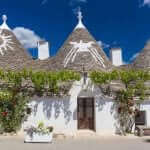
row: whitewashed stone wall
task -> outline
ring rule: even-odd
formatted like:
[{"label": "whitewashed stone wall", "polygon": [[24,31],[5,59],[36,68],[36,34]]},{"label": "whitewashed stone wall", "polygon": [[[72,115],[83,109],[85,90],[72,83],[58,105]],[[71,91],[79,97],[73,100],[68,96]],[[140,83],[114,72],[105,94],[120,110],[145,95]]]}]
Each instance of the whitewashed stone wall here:
[{"label": "whitewashed stone wall", "polygon": [[32,125],[36,125],[39,123],[37,122],[43,121],[45,125],[50,126],[54,126],[55,132],[58,133],[71,133],[76,131],[77,129],[77,125],[76,127],[77,122],[76,113],[76,101],[70,101],[68,98],[64,99],[44,99],[40,98],[42,99],[37,99],[32,101],[30,104],[30,105],[32,109],[32,113],[28,120],[25,124],[27,125],[31,124]]},{"label": "whitewashed stone wall", "polygon": [[24,123],[24,127],[31,125],[37,125],[39,121],[43,121],[46,125],[50,126],[54,126],[54,132],[57,133],[62,133],[71,135],[75,134],[78,129],[77,128],[77,99],[80,92],[83,88],[90,88],[90,90],[92,90],[95,97],[95,129],[96,133],[101,134],[114,134],[116,131],[116,121],[114,103],[112,99],[106,98],[103,97],[99,88],[95,88],[94,86],[90,85],[90,81],[88,81],[87,87],[83,86],[83,78],[80,82],[75,82],[71,90],[70,91],[70,96],[63,98],[33,98],[31,102],[30,101],[30,106],[32,109],[32,113],[28,118],[28,120]]},{"label": "whitewashed stone wall", "polygon": [[115,110],[116,110],[114,104],[114,102],[110,100],[106,99],[105,100],[97,99],[96,102],[96,108],[95,106],[96,112],[95,116],[96,126],[96,131],[97,133],[102,135],[105,134],[115,134],[117,129],[117,122]]}]

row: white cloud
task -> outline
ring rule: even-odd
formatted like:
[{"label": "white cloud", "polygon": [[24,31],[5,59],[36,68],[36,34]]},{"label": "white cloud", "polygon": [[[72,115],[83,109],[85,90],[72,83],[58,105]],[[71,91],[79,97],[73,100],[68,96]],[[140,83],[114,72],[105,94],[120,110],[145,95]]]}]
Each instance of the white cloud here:
[{"label": "white cloud", "polygon": [[144,0],[141,6],[146,6],[144,5],[150,6],[150,0]]},{"label": "white cloud", "polygon": [[98,45],[103,48],[109,48],[110,46],[110,45],[105,43],[101,41],[97,41]]},{"label": "white cloud", "polygon": [[130,59],[130,61],[132,61],[140,54],[138,53],[134,54]]},{"label": "white cloud", "polygon": [[33,31],[29,29],[22,27],[15,27],[17,28],[13,29],[13,32],[16,36],[18,40],[22,43],[25,48],[36,48],[37,46],[37,41],[42,40],[42,38],[41,38]]}]

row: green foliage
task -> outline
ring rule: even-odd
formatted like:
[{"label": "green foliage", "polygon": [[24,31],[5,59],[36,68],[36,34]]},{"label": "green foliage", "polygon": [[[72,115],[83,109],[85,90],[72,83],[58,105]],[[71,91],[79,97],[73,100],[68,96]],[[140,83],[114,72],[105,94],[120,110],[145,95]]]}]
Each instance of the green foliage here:
[{"label": "green foliage", "polygon": [[30,134],[32,137],[33,133],[45,134],[48,134],[52,132],[53,132],[53,126],[47,126],[47,128],[44,124],[44,122],[39,122],[38,126],[36,127],[32,126],[25,130],[29,133],[27,134]]},{"label": "green foliage", "polygon": [[90,74],[90,77],[93,82],[101,87],[104,84],[109,84],[114,80],[119,80],[124,84],[126,88],[123,90],[119,90],[115,93],[114,94],[116,97],[116,102],[118,110],[118,117],[123,134],[125,135],[126,132],[130,132],[134,123],[134,118],[137,111],[136,103],[134,99],[135,97],[139,98],[138,104],[140,104],[145,98],[147,96],[146,91],[150,89],[149,88],[145,86],[145,82],[149,81],[150,79],[150,74],[148,71],[126,70],[127,71],[122,70],[121,71],[105,72],[95,72],[95,71]]},{"label": "green foliage", "polygon": [[44,128],[44,122],[39,122],[38,124],[38,128]]},{"label": "green foliage", "polygon": [[70,89],[65,89],[64,85],[63,88],[59,87],[60,83],[65,83],[72,82],[77,80],[78,82],[80,79],[80,74],[76,72],[72,71],[61,71],[59,72],[48,72],[45,77],[46,79],[46,84],[48,88],[48,95],[59,95],[61,93],[66,94],[66,90],[67,91]]},{"label": "green foliage", "polygon": [[25,111],[27,106],[27,101],[23,95],[18,94],[14,96],[13,96],[11,92],[7,91],[1,91],[0,98],[0,121],[1,127],[4,133],[5,132],[16,132],[16,131],[20,126],[23,119],[25,115]]},{"label": "green foliage", "polygon": [[146,95],[145,92],[148,89],[145,86],[145,82],[150,80],[150,76],[149,72],[145,71],[143,71],[129,70],[125,71],[121,70],[123,71],[119,71],[105,72],[97,72],[95,71],[90,74],[90,77],[93,82],[93,83],[97,84],[101,86],[103,84],[107,84],[111,83],[111,81],[115,80],[119,80],[124,84],[126,88],[126,93],[127,91],[130,92],[132,88],[133,92],[133,96],[136,97],[140,97],[141,100],[143,100]]},{"label": "green foliage", "polygon": [[56,95],[56,97],[60,93],[66,94],[70,90],[68,89],[64,89],[64,84],[62,89],[60,83],[69,83],[67,82],[73,83],[73,81],[80,80],[80,74],[73,71],[48,72],[41,71],[35,72],[31,70],[24,70],[19,72],[11,71],[7,71],[0,70],[0,121],[0,126],[2,131],[3,129],[3,132],[16,132],[17,130],[20,126],[26,114],[27,104],[30,97],[34,95],[42,96],[44,94],[50,96]]},{"label": "green foliage", "polygon": [[34,72],[36,73],[32,73],[31,76],[31,80],[35,88],[35,92],[39,95],[42,94],[44,88],[46,83],[46,73],[44,72]]},{"label": "green foliage", "polygon": [[96,84],[104,84],[109,83],[113,80],[117,80],[119,77],[119,72],[115,71],[109,72],[103,72],[93,71],[95,72],[91,72],[90,75],[91,80]]}]

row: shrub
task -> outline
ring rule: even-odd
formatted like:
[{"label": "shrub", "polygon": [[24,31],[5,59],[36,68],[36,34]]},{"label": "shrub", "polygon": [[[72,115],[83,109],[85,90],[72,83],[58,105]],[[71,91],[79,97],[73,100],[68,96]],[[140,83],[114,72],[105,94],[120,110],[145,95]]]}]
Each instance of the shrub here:
[{"label": "shrub", "polygon": [[[79,80],[80,80],[80,73],[79,73],[72,71],[67,71],[67,70],[56,72],[48,72],[38,71],[38,72],[30,70],[14,71],[6,71],[0,70],[0,133],[3,132],[16,132],[19,127],[20,127],[23,120],[26,116],[26,114],[30,114],[31,110],[27,108],[28,99],[34,96],[34,95],[41,96],[53,96],[68,95],[68,94],[70,87],[74,81]],[[49,131],[53,130],[51,127]]]},{"label": "shrub", "polygon": [[23,95],[19,94],[16,95],[14,97],[11,92],[5,91],[1,91],[0,94],[0,121],[1,131],[4,132],[16,132],[19,128],[23,120],[26,113],[27,101],[26,99]]}]

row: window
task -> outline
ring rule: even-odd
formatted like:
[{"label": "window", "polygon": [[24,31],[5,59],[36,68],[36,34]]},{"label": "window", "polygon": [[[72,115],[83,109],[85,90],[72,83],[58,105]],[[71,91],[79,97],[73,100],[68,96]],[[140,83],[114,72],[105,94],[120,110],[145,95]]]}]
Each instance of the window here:
[{"label": "window", "polygon": [[32,109],[28,107],[26,110],[26,112],[29,116],[31,113]]},{"label": "window", "polygon": [[135,125],[146,125],[146,111],[141,111],[137,112],[137,113],[135,117]]}]

